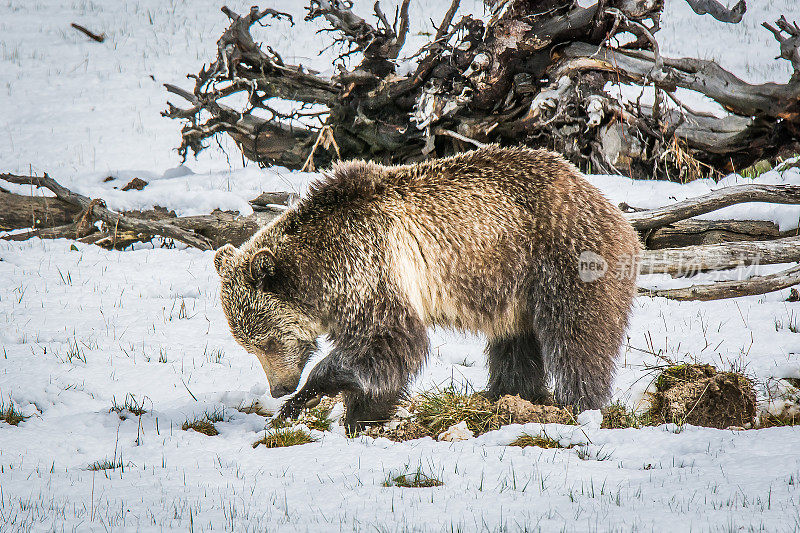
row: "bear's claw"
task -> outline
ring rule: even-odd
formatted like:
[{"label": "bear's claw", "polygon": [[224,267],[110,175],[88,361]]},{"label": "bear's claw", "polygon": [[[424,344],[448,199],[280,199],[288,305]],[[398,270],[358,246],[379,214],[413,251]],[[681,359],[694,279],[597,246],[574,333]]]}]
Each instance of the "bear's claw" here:
[{"label": "bear's claw", "polygon": [[279,409],[277,418],[280,419],[290,420],[295,419],[299,416],[304,406],[305,402],[299,401],[295,396],[287,400]]}]

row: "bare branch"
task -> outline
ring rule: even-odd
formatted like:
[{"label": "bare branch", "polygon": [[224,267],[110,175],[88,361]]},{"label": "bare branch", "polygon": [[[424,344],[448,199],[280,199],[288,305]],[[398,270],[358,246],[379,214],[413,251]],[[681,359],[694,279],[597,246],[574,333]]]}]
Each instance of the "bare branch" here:
[{"label": "bare branch", "polygon": [[71,23],[71,27],[82,33],[91,39],[99,43],[103,43],[106,37],[104,33],[98,34],[93,32],[89,30],[83,26],[73,22]]},{"label": "bare branch", "polygon": [[[408,11],[410,0],[403,0],[399,10],[399,14],[400,24],[396,31],[393,28],[393,33],[395,33],[395,42],[390,46],[389,57],[393,59],[397,58],[401,50],[404,46],[409,27],[409,15]],[[376,6],[379,4],[376,1]]]},{"label": "bare branch", "polygon": [[434,41],[438,41],[444,37],[448,32],[454,16],[458,9],[460,4],[460,0],[452,0],[451,4],[446,13],[441,23],[438,28]]},{"label": "bare branch", "polygon": [[[668,91],[681,87],[696,91],[716,101],[729,110],[744,116],[763,114],[774,118],[781,115],[800,97],[800,82],[784,84],[768,83],[756,85],[745,82],[712,61],[695,59],[674,59],[663,57],[664,76],[659,79],[653,79],[656,85]],[[563,55],[568,59],[554,72],[554,76],[561,76],[575,71],[594,70],[610,72],[638,83],[644,83],[651,78],[655,60],[653,53],[645,50],[623,50],[603,48],[599,55],[593,45],[575,42],[563,49]]]},{"label": "bare branch", "polygon": [[709,14],[717,20],[727,23],[737,23],[741,21],[743,16],[746,11],[746,4],[745,0],[740,0],[731,8],[726,8],[715,0],[685,0],[695,12],[700,15]]},{"label": "bare branch", "polygon": [[437,128],[434,132],[435,134],[448,136],[467,143],[477,147],[482,147],[487,146],[487,144],[465,136],[458,133],[454,131],[442,128]]},{"label": "bare branch", "polygon": [[644,39],[652,46],[654,57],[654,77],[663,77],[663,60],[660,53],[660,48],[658,43],[654,36],[646,26],[640,22],[628,18],[623,12],[616,8],[608,8],[607,12],[616,16],[617,18],[614,29],[621,28],[629,31],[635,35],[640,39]]},{"label": "bare branch", "polygon": [[[795,72],[795,74],[800,73],[800,29],[796,22],[790,24],[783,15],[776,23],[778,29],[765,22],[761,23],[763,27],[772,32],[775,38],[780,44],[780,57],[790,61]],[[784,32],[789,36],[783,37],[782,32]]]}]

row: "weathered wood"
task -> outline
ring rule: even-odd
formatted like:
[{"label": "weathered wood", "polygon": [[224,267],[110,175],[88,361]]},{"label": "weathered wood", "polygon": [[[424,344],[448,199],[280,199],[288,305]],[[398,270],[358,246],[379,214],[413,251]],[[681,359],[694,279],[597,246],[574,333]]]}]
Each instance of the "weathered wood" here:
[{"label": "weathered wood", "polygon": [[282,211],[297,202],[300,197],[297,193],[279,191],[281,192],[264,192],[257,197],[249,202],[252,207],[255,211]]},{"label": "weathered wood", "polygon": [[209,243],[204,239],[168,223],[157,221],[147,221],[123,216],[106,208],[102,200],[96,201],[65,188],[46,174],[42,176],[23,176],[6,173],[0,173],[0,179],[17,184],[29,184],[38,187],[45,187],[55,193],[57,197],[68,203],[78,207],[89,215],[105,222],[113,228],[123,228],[147,234],[164,236],[203,250],[211,249]]},{"label": "weathered wood", "polygon": [[783,289],[800,284],[800,265],[799,265],[774,274],[762,276],[754,276],[745,280],[722,281],[710,284],[696,285],[684,288],[657,290],[640,289],[640,294],[656,297],[663,297],[678,300],[696,300],[705,301],[763,294]]},{"label": "weathered wood", "polygon": [[655,274],[666,273],[675,276],[684,276],[704,271],[721,270],[750,265],[787,263],[800,261],[800,235],[768,241],[734,242],[657,250],[644,250],[639,265],[639,274]]},{"label": "weathered wood", "polygon": [[85,27],[79,24],[73,22],[70,26],[88,37],[94,41],[99,43],[103,43],[105,39],[105,33],[98,34],[89,30]]},{"label": "weathered wood", "polygon": [[0,237],[1,240],[16,241],[22,241],[36,237],[44,239],[57,239],[61,238],[74,239],[78,239],[78,227],[75,223],[60,226],[40,228],[25,232],[16,233]]},{"label": "weathered wood", "polygon": [[713,221],[689,219],[673,223],[645,233],[644,243],[647,248],[653,250],[736,241],[748,241],[776,239],[783,236],[776,224],[766,221],[747,221],[731,220]]},{"label": "weathered wood", "polygon": [[652,229],[686,219],[718,210],[731,205],[747,202],[766,202],[782,204],[800,204],[800,186],[792,185],[772,185],[748,184],[728,187],[715,190],[705,195],[681,201],[671,205],[647,211],[632,213],[626,215],[633,226],[638,230]]},{"label": "weathered wood", "polygon": [[[800,28],[796,23],[790,24],[783,15],[776,23],[777,28],[772,26],[766,22],[762,23],[762,26],[771,32],[775,38],[780,44],[780,57],[790,61],[794,69],[796,79],[800,71]],[[788,35],[786,37],[782,36],[784,32]]]},{"label": "weathered wood", "polygon": [[215,250],[225,244],[231,244],[235,246],[241,245],[262,227],[280,214],[276,211],[257,212],[243,217],[235,213],[216,210],[209,215],[179,217],[171,220],[171,224],[188,231],[192,231],[206,238]]},{"label": "weathered wood", "polygon": [[81,212],[80,208],[62,201],[57,198],[40,196],[34,197],[0,191],[0,230],[4,231],[25,228],[51,227],[71,224],[76,216]]},{"label": "weathered wood", "polygon": [[[181,155],[202,150],[206,139],[223,132],[231,136],[249,160],[301,169],[324,128],[333,136],[337,150],[320,149],[313,160],[320,167],[339,157],[359,157],[401,163],[454,153],[485,143],[526,144],[556,149],[583,169],[683,181],[747,167],[760,159],[771,159],[800,145],[800,73],[786,83],[749,84],[708,60],[663,58],[656,38],[664,2],[637,0],[578,2],[561,0],[485,0],[491,14],[483,20],[466,15],[455,21],[459,0],[453,0],[431,41],[409,57],[420,57],[412,73],[396,73],[396,61],[409,29],[408,0],[401,0],[392,24],[376,2],[372,7],[377,22],[372,24],[354,12],[354,3],[328,0],[311,0],[306,20],[324,20],[335,44],[343,45],[342,59],[357,51],[364,57],[354,68],[339,60],[333,79],[285,63],[271,47],[257,44],[250,33],[252,24],[266,13],[255,6],[245,17],[223,8],[232,23],[219,40],[216,60],[192,77],[196,85],[191,92],[167,84],[167,90],[189,101],[188,109],[170,105],[164,116],[183,120]],[[782,57],[800,67],[800,28],[781,17],[774,26],[764,24],[780,44]],[[675,87],[688,88],[719,102],[731,115],[721,118],[694,111],[677,100]],[[609,81],[656,87],[654,106],[625,101],[605,89]],[[687,0],[695,10],[735,24],[746,7],[743,0],[728,9],[717,0]],[[281,113],[270,107],[270,98],[325,105],[322,111]],[[248,98],[241,110],[223,106],[220,99],[238,93]],[[632,32],[637,39],[612,48],[615,35]],[[308,115],[320,120],[316,123],[294,120]]]},{"label": "weathered wood", "polygon": [[721,67],[712,61],[689,58],[675,59],[663,58],[664,72],[654,73],[655,59],[654,53],[644,50],[625,50],[601,48],[585,43],[572,43],[561,51],[562,57],[573,60],[562,64],[556,72],[559,76],[569,72],[592,70],[613,72],[623,79],[643,83],[653,83],[671,92],[676,86],[699,92],[739,115],[748,116],[761,114],[778,118],[794,105],[800,95],[800,80],[793,80],[786,84],[771,83],[749,84]]},{"label": "weathered wood", "polygon": [[[9,230],[30,227],[35,228],[30,231],[4,236],[4,240],[20,241],[35,237],[46,239],[68,238],[112,248],[121,249],[135,242],[148,241],[158,234],[173,239],[157,228],[167,228],[173,231],[181,231],[198,239],[204,239],[213,249],[229,243],[238,247],[257,231],[276,217],[299,198],[297,194],[288,192],[265,192],[250,202],[256,212],[248,216],[241,216],[237,213],[216,210],[207,215],[176,217],[175,213],[159,207],[145,211],[129,211],[119,214],[121,220],[142,223],[135,226],[123,222],[114,226],[107,223],[106,232],[99,232],[84,224],[80,228],[74,221],[81,212],[80,208],[59,197],[32,197],[0,191],[0,230]],[[10,174],[0,174],[0,179],[7,179]],[[93,211],[101,206],[93,205]]]},{"label": "weathered wood", "polygon": [[741,21],[743,16],[746,11],[746,4],[745,0],[739,0],[732,8],[727,8],[715,0],[685,0],[696,13],[701,15],[705,14],[709,14],[716,19],[722,22],[731,23],[737,23]]},{"label": "weathered wood", "polygon": [[[158,216],[150,219],[166,220],[177,228],[195,233],[208,241],[211,247],[215,249],[227,244],[239,246],[270,221],[281,213],[277,211],[269,211],[256,213],[243,217],[233,213],[221,211],[215,211],[208,215],[180,217],[171,218]],[[87,242],[108,248],[123,249],[133,243],[150,241],[157,234],[152,232],[122,230],[109,228],[104,232],[98,232],[79,238],[83,242]],[[4,236],[3,240],[22,241],[35,237],[46,239],[78,239],[77,227],[74,223],[60,226],[43,228]],[[145,211],[146,216],[154,213]]]}]

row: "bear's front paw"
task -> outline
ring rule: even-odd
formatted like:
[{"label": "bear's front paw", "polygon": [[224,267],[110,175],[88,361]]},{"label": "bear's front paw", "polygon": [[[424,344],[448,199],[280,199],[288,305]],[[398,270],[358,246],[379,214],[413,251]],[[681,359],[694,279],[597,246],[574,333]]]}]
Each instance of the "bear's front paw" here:
[{"label": "bear's front paw", "polygon": [[292,420],[298,417],[305,406],[305,401],[297,395],[296,395],[286,400],[279,410],[276,419]]}]

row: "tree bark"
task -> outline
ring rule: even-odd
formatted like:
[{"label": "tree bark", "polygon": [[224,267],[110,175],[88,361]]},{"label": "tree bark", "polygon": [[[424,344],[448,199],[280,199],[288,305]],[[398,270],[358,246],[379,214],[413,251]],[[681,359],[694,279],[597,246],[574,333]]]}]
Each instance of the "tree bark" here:
[{"label": "tree bark", "polygon": [[4,231],[30,227],[50,227],[70,224],[81,211],[79,207],[61,201],[57,198],[47,197],[35,197],[21,195],[0,191],[0,230]]},{"label": "tree bark", "polygon": [[752,241],[776,239],[784,236],[773,222],[761,221],[745,221],[731,220],[711,221],[691,219],[677,222],[646,232],[643,240],[646,247],[651,250],[738,241]]}]

